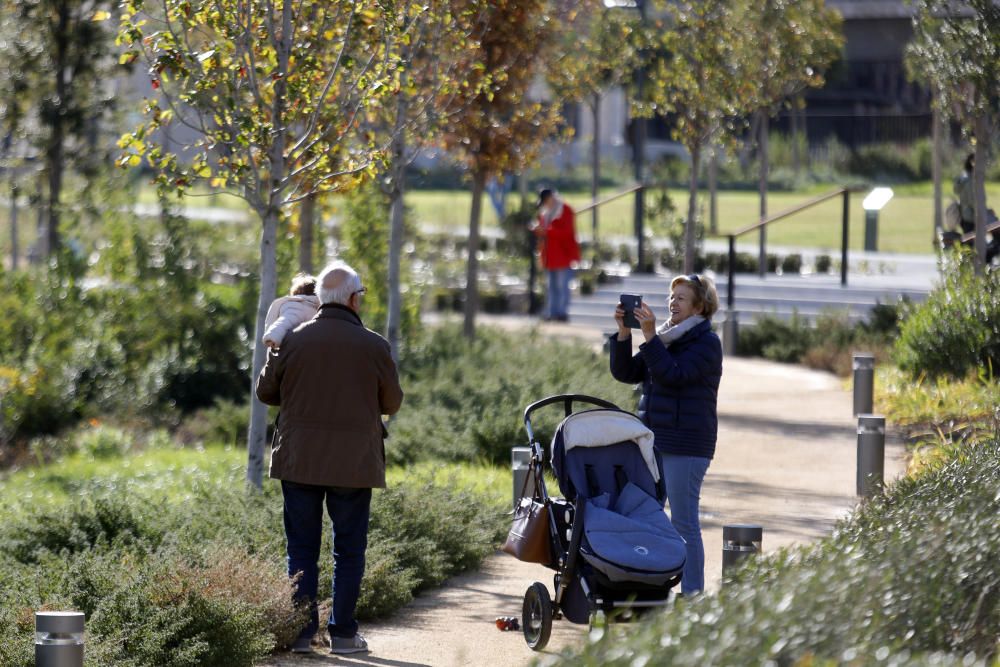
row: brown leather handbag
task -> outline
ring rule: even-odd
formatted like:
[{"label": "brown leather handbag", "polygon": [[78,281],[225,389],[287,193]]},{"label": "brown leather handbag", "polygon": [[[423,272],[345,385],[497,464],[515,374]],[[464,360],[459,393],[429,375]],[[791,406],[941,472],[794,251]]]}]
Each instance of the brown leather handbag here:
[{"label": "brown leather handbag", "polygon": [[[551,539],[549,527],[549,513],[546,502],[530,497],[522,497],[513,514],[513,523],[502,549],[503,551],[512,555],[521,561],[539,563],[547,565],[551,562]],[[525,479],[525,488],[529,479]]]}]

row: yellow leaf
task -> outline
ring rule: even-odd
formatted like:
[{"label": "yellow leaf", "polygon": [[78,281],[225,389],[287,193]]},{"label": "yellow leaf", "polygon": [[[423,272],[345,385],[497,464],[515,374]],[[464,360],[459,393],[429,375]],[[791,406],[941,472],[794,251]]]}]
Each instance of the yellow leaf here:
[{"label": "yellow leaf", "polygon": [[91,21],[97,22],[101,22],[106,20],[111,17],[111,13],[105,10],[96,11]]}]

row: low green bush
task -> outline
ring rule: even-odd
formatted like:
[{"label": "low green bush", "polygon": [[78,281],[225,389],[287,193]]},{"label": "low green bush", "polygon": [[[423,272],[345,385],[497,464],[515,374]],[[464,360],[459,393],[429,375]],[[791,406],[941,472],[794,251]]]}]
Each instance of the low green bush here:
[{"label": "low green bush", "polygon": [[851,322],[846,311],[831,311],[819,314],[814,325],[796,314],[788,320],[768,315],[758,317],[752,327],[741,328],[737,344],[737,354],[745,356],[758,356],[785,363],[800,363],[816,369],[829,371],[842,376],[848,376],[852,370],[853,354],[858,348],[873,353],[878,361],[888,357],[888,347],[898,334],[901,315],[908,303],[902,300],[899,304],[876,304],[865,321],[857,323]]},{"label": "low green bush", "polygon": [[1000,272],[990,271],[981,276],[976,274],[970,261],[964,259],[947,262],[942,271],[942,284],[932,291],[925,302],[910,309],[895,347],[895,357],[899,366],[914,376],[923,375],[930,377],[946,376],[959,378],[983,368],[1000,369]]},{"label": "low green bush", "polygon": [[[247,493],[244,484],[245,455],[241,449],[182,449],[173,446],[93,459],[79,453],[48,466],[6,475],[0,494],[0,602],[0,665],[22,667],[32,665],[33,610],[71,607],[87,614],[89,666],[189,665],[231,667],[253,664],[296,637],[302,617],[291,605],[291,588],[285,571],[280,488],[276,482],[266,482],[263,493]],[[364,619],[387,615],[409,601],[414,593],[477,564],[496,547],[504,531],[503,500],[493,487],[479,486],[493,471],[477,467],[474,473],[439,466],[411,470],[405,475],[390,471],[390,488],[373,494],[369,558],[357,614]],[[330,577],[330,558],[321,558],[323,576]],[[323,554],[331,553],[326,533]]]},{"label": "low green bush", "polygon": [[760,316],[755,321],[754,326],[743,328],[737,340],[737,354],[744,356],[761,356],[774,361],[790,363],[797,363],[809,349],[814,339],[813,330],[808,321],[794,313],[791,319],[785,320],[776,316]]},{"label": "low green bush", "polygon": [[249,347],[246,343],[252,311],[240,290],[204,284],[194,292],[152,278],[124,286],[99,277],[86,289],[72,278],[52,274],[0,273],[0,305],[6,314],[0,332],[8,342],[0,352],[0,392],[5,396],[0,409],[0,446],[29,440],[35,436],[55,433],[85,418],[110,414],[146,416],[188,411],[212,404],[215,400],[243,398],[248,387]]},{"label": "low green bush", "polygon": [[802,267],[802,256],[799,254],[791,254],[782,258],[780,262],[780,267],[783,274],[800,274]]},{"label": "low green bush", "polygon": [[627,630],[626,639],[615,632],[594,631],[586,648],[564,654],[557,664],[588,666],[653,664],[688,665],[991,665],[998,657],[997,629],[1000,625],[1000,523],[995,519],[1000,513],[1000,442],[995,440],[976,446],[955,448],[937,465],[892,486],[886,496],[861,506],[828,537],[816,544],[749,562],[720,593],[688,600]]},{"label": "low green bush", "polygon": [[[402,364],[402,383],[407,395],[404,408],[389,426],[390,437],[385,446],[390,462],[399,464],[428,459],[455,461],[485,460],[505,464],[509,462],[510,448],[525,443],[522,413],[527,405],[549,395],[561,393],[586,393],[609,400],[626,409],[634,409],[635,399],[631,386],[616,382],[610,375],[607,356],[581,344],[546,339],[537,331],[512,334],[480,327],[475,342],[465,340],[459,328],[450,326],[429,331],[412,349]],[[549,436],[562,414],[554,408],[539,414],[542,442]]]}]

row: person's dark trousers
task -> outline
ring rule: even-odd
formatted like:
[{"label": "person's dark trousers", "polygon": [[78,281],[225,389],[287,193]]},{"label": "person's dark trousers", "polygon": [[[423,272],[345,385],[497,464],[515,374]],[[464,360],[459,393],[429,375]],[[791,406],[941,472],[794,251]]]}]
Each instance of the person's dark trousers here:
[{"label": "person's dark trousers", "polygon": [[334,567],[332,591],[333,604],[328,623],[329,634],[338,637],[352,637],[357,633],[358,625],[354,616],[364,570],[372,490],[308,485],[282,481],[288,571],[290,578],[301,573],[295,588],[294,597],[296,601],[308,604],[310,609],[309,622],[299,637],[314,637],[319,627],[317,600],[319,563],[321,548],[324,500],[332,523]]}]

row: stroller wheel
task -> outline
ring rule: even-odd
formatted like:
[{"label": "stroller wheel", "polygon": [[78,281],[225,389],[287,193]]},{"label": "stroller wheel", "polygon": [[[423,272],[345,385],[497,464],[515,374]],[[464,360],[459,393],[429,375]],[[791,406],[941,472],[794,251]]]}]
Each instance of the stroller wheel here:
[{"label": "stroller wheel", "polygon": [[544,584],[535,581],[526,591],[523,604],[522,627],[526,642],[531,649],[537,651],[544,649],[550,638],[553,614],[553,610],[550,596]]}]

